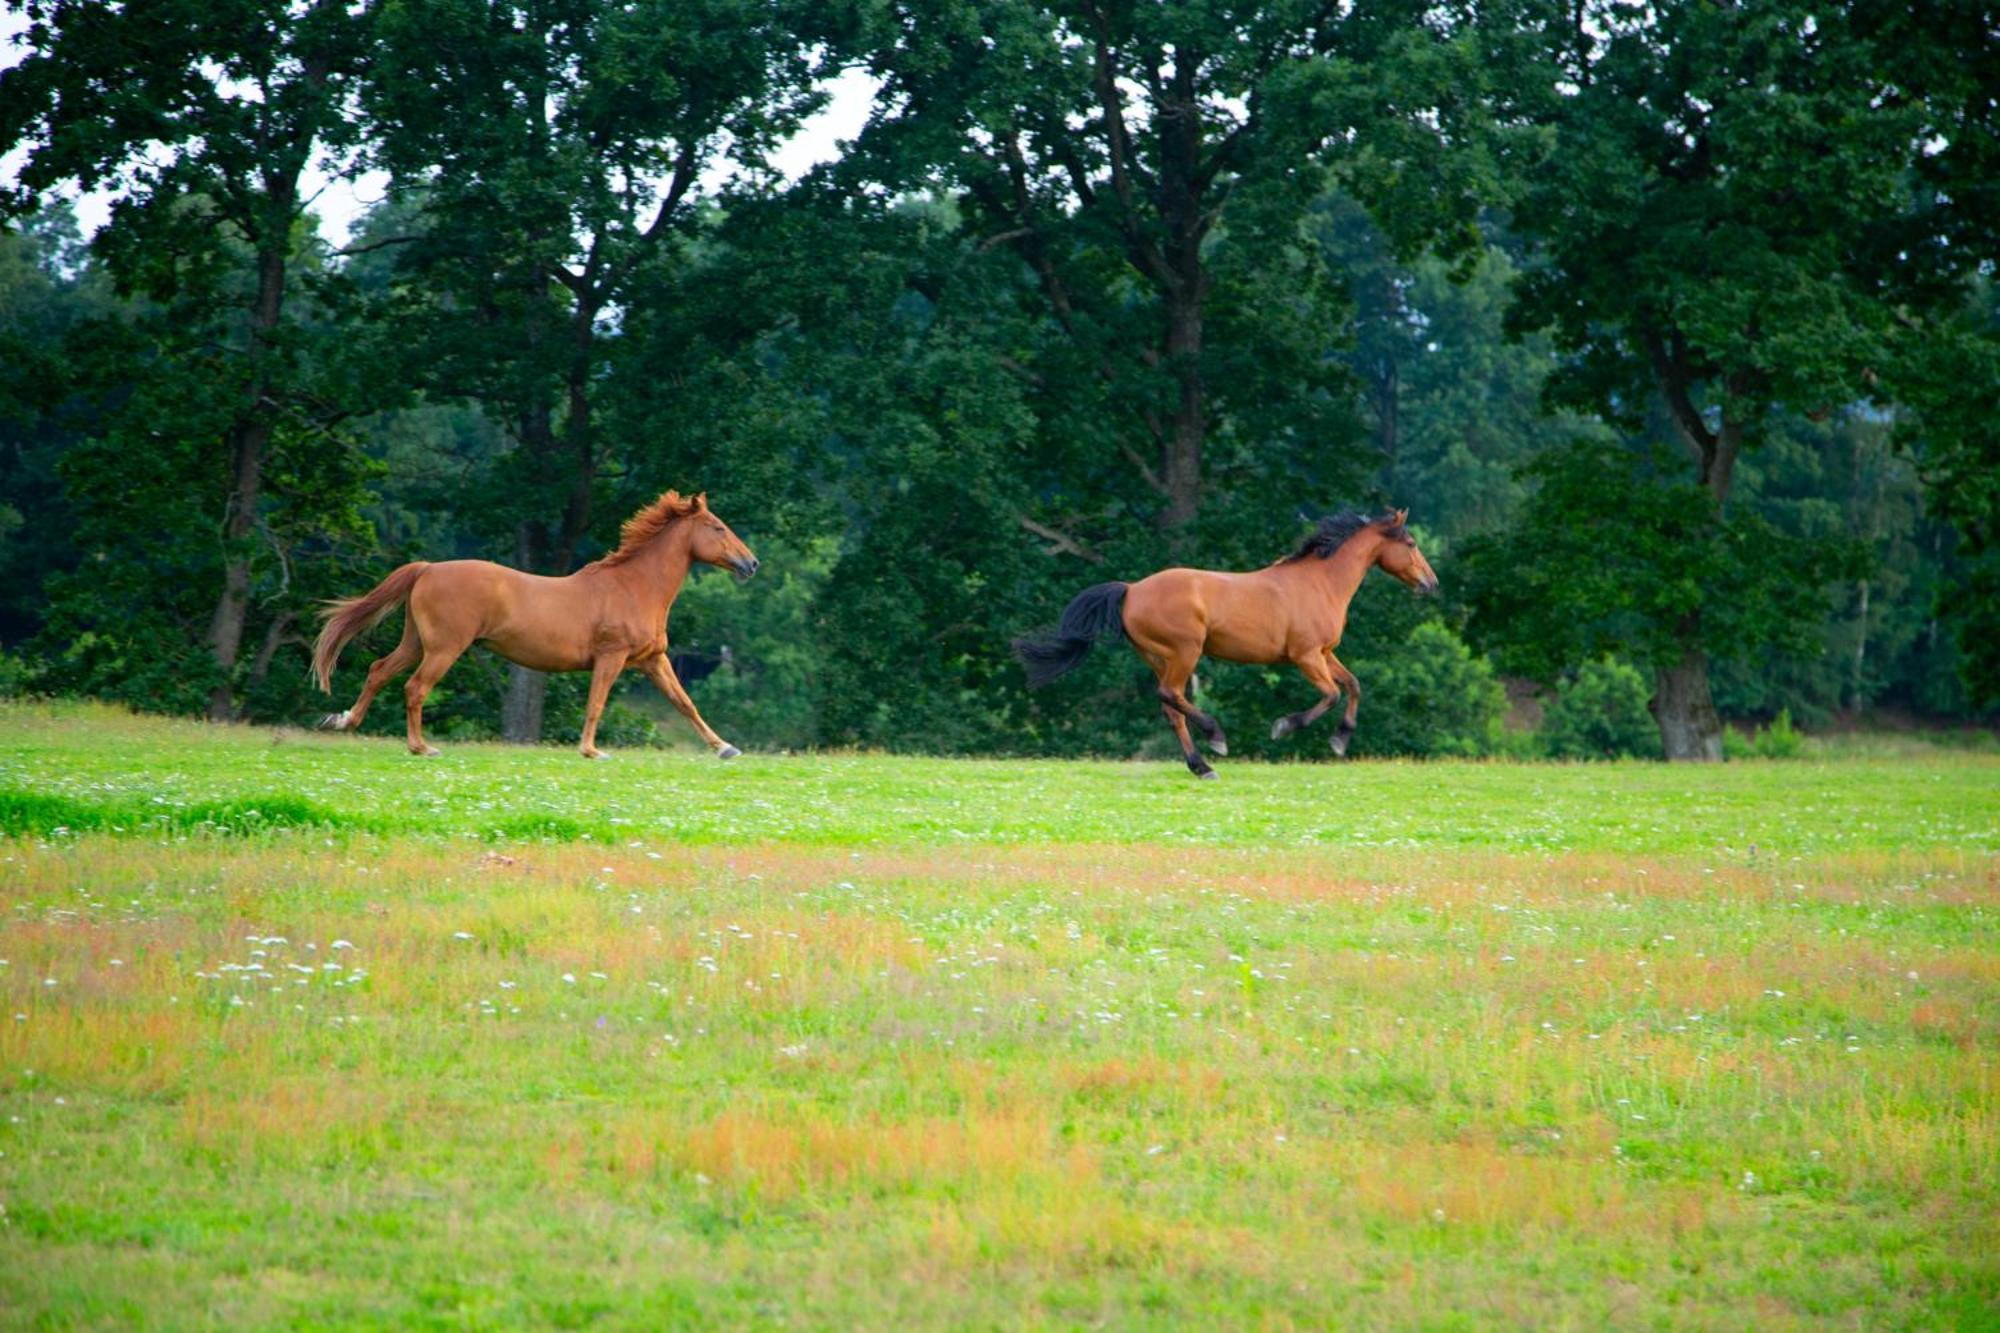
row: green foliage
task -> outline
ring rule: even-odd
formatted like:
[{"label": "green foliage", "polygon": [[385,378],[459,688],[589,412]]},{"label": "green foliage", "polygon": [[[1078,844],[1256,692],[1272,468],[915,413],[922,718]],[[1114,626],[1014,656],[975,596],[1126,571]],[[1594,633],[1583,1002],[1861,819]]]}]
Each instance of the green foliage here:
[{"label": "green foliage", "polygon": [[1644,677],[1627,663],[1608,658],[1588,663],[1560,682],[1546,709],[1540,735],[1546,754],[1558,759],[1604,759],[1660,756],[1660,741],[1656,725],[1646,706],[1653,690]]},{"label": "green foliage", "polygon": [[1748,737],[1733,727],[1725,732],[1725,755],[1732,759],[1790,759],[1799,757],[1805,751],[1805,737],[1794,726],[1789,710],[1781,709],[1768,725]]},{"label": "green foliage", "polygon": [[804,749],[818,742],[824,648],[813,631],[816,608],[838,556],[835,541],[821,537],[803,546],[761,542],[757,550],[763,570],[746,584],[712,573],[691,581],[675,606],[671,632],[676,652],[703,657],[717,663],[714,671],[688,686],[699,707],[738,745],[758,751]]},{"label": "green foliage", "polygon": [[[22,154],[0,241],[0,635],[52,690],[297,722],[326,710],[299,670],[318,599],[356,592],[405,558],[487,557],[555,573],[596,555],[624,516],[668,486],[702,490],[767,559],[756,583],[696,582],[674,619],[675,648],[717,668],[694,691],[725,732],[761,748],[855,745],[968,753],[1159,755],[1172,749],[1138,662],[1109,643],[1058,689],[1029,696],[1005,648],[1087,584],[1180,563],[1251,569],[1284,550],[1303,513],[1393,499],[1423,522],[1451,604],[1440,613],[1369,581],[1340,650],[1365,690],[1356,745],[1416,754],[1528,743],[1486,731],[1482,704],[1433,727],[1431,696],[1466,667],[1423,622],[1436,616],[1506,671],[1561,682],[1610,652],[1649,672],[1702,652],[1725,715],[1823,719],[1880,706],[1962,718],[2000,692],[1993,399],[2000,317],[1978,258],[1992,252],[1992,46],[1978,8],[1815,10],[1801,4],[1437,8],[1293,3],[1091,9],[1027,0],[926,0],[889,9],[704,0],[111,5],[52,0],[27,7],[21,59],[0,77],[0,141]],[[1324,733],[1266,742],[1265,723],[1307,701],[1293,671],[1205,663],[1197,681],[1242,754],[1323,758]],[[842,67],[867,67],[882,95],[839,159],[791,182],[767,166]],[[313,235],[304,165],[370,162],[394,181],[341,254]],[[469,654],[430,702],[441,738],[492,736],[509,675],[484,651]],[[630,682],[611,725],[626,745],[685,734]],[[73,187],[110,188],[121,201],[88,248],[56,197]],[[547,736],[574,735],[584,682],[550,680]],[[347,654],[336,689],[349,695],[396,622]],[[368,728],[400,729],[393,693]]]},{"label": "green foliage", "polygon": [[1856,571],[1858,552],[1844,537],[1787,535],[1759,515],[1738,512],[1725,519],[1706,490],[1675,476],[1679,469],[1660,451],[1592,441],[1555,449],[1537,457],[1527,470],[1536,487],[1513,529],[1468,542],[1460,562],[1477,614],[1470,625],[1474,641],[1494,654],[1502,670],[1552,683],[1572,664],[1614,654],[1653,667],[1677,661],[1687,635],[1717,658],[1743,659],[1774,646],[1804,651],[1812,647],[1824,609],[1823,588],[1831,578]]},{"label": "green foliage", "polygon": [[1498,748],[1507,701],[1488,660],[1473,655],[1462,640],[1444,625],[1433,621],[1420,624],[1392,656],[1354,659],[1347,664],[1363,679],[1363,722],[1355,734],[1350,753],[1360,756],[1474,757],[1492,754]]}]

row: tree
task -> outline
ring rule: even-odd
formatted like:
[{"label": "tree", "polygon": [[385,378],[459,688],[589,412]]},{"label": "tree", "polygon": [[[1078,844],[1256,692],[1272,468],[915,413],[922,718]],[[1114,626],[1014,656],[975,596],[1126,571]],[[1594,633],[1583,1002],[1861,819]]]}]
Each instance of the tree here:
[{"label": "tree", "polygon": [[[28,58],[0,77],[0,143],[27,146],[27,158],[4,207],[17,216],[64,182],[121,194],[95,247],[120,289],[201,321],[206,389],[198,416],[174,423],[204,432],[198,449],[220,453],[221,468],[203,469],[200,484],[217,488],[195,502],[219,515],[221,556],[202,640],[209,658],[206,712],[217,719],[236,715],[242,652],[269,503],[267,483],[281,421],[324,429],[345,414],[301,385],[294,278],[306,208],[304,178],[315,157],[351,147],[353,79],[369,48],[375,7],[336,0],[127,0],[26,0]],[[322,435],[319,446],[346,454],[339,439]],[[302,488],[292,498],[310,507],[319,497]],[[231,281],[239,266],[251,276],[246,284]]]},{"label": "tree", "polygon": [[93,423],[89,405],[74,400],[74,373],[63,348],[72,329],[108,313],[114,304],[102,271],[89,264],[71,206],[57,200],[22,219],[17,230],[0,232],[0,358],[11,370],[0,382],[0,643],[18,644],[38,631],[46,612],[43,585],[49,574],[75,566],[75,518],[58,474],[61,457]]},{"label": "tree", "polygon": [[[1472,6],[1369,3],[1346,7],[1301,1],[1162,6],[1091,0],[926,0],[894,9],[871,46],[871,68],[884,81],[879,109],[844,171],[898,189],[936,183],[952,188],[980,248],[1002,248],[1024,267],[1038,314],[1056,336],[999,365],[1066,408],[1070,471],[1119,496],[1115,514],[1148,515],[1173,547],[1187,547],[1219,480],[1285,471],[1359,474],[1328,446],[1350,432],[1339,368],[1324,353],[1339,336],[1338,307],[1303,225],[1330,172],[1390,220],[1399,241],[1468,235],[1481,171],[1465,128],[1478,119]],[[1073,487],[1051,487],[1020,526],[1072,554],[1093,544],[1072,525],[1116,526],[1101,503],[1091,513]]]},{"label": "tree", "polygon": [[[559,575],[573,568],[603,514],[599,494],[616,465],[615,439],[600,428],[600,398],[637,285],[694,243],[714,172],[726,156],[750,170],[819,103],[804,8],[713,0],[514,0],[407,0],[384,14],[382,54],[371,69],[367,100],[396,189],[421,199],[422,215],[408,235],[374,237],[368,244],[398,246],[407,329],[425,349],[424,387],[438,397],[480,400],[515,443],[484,487],[495,520],[511,529],[510,559],[532,571]],[[540,737],[544,677],[516,667],[509,689],[505,733],[514,740]]]},{"label": "tree", "polygon": [[[1716,549],[1728,545],[1726,508],[1741,453],[1760,439],[1777,409],[1819,413],[1880,395],[1912,314],[1955,299],[1976,252],[1948,242],[1964,208],[1925,174],[1926,146],[1953,124],[1965,95],[1952,42],[1964,23],[1900,31],[1917,50],[1885,50],[1887,9],[1687,0],[1649,6],[1585,1],[1544,11],[1545,76],[1521,81],[1517,113],[1548,128],[1548,151],[1522,172],[1512,223],[1540,246],[1540,259],[1516,285],[1515,330],[1549,329],[1573,362],[1554,386],[1554,399],[1599,411],[1634,433],[1658,422],[1686,459],[1681,475],[1705,496]],[[1667,596],[1650,600],[1676,618],[1647,632],[1656,685],[1654,704],[1668,759],[1719,759],[1722,738],[1707,679],[1715,601]],[[1651,582],[1686,583],[1676,566],[1633,572]]]}]

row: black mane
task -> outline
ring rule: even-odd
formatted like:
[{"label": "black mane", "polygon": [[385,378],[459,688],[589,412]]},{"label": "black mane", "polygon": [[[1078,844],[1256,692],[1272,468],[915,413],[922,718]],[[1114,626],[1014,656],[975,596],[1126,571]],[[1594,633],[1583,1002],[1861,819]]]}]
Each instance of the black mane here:
[{"label": "black mane", "polygon": [[[1393,523],[1395,516],[1393,512],[1380,515],[1367,515],[1349,508],[1344,508],[1337,513],[1320,520],[1316,528],[1280,563],[1288,563],[1309,558],[1328,559],[1348,541],[1369,526],[1380,523]],[[1389,535],[1397,535],[1392,529]]]}]

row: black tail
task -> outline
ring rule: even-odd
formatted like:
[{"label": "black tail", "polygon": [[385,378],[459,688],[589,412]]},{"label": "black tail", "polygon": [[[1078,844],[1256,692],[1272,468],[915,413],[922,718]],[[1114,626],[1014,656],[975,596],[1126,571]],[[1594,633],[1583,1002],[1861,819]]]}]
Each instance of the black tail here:
[{"label": "black tail", "polygon": [[1073,670],[1089,651],[1095,640],[1113,632],[1123,636],[1122,606],[1129,585],[1122,582],[1107,582],[1090,587],[1077,595],[1064,609],[1055,633],[1042,636],[1025,636],[1013,642],[1014,652],[1024,666],[1029,688],[1040,688]]}]

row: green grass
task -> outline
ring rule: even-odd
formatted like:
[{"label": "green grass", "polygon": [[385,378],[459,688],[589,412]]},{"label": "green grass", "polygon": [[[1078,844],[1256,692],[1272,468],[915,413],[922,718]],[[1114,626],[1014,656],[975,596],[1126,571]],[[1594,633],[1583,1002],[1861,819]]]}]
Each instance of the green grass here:
[{"label": "green grass", "polygon": [[0,833],[101,832],[153,833],[300,825],[383,835],[734,844],[771,841],[819,845],[1055,842],[1467,849],[1796,854],[1922,846],[2000,851],[2000,755],[1741,763],[1713,768],[1487,763],[1223,763],[1221,782],[1196,784],[1179,764],[928,759],[865,755],[751,756],[726,764],[700,754],[634,750],[595,765],[559,748],[457,745],[435,760],[412,759],[397,742],[134,719],[111,708],[0,703]]},{"label": "green grass", "polygon": [[0,1324],[11,1326],[1305,1326],[1984,1326],[2000,1307],[2000,764],[1982,755],[1733,765],[1713,770],[1477,764],[1230,765],[1208,785],[1164,765],[996,763],[839,756],[716,761],[647,753],[592,767],[566,751],[464,747],[424,764],[380,744],[135,719],[103,708],[0,708],[0,1024]]}]

